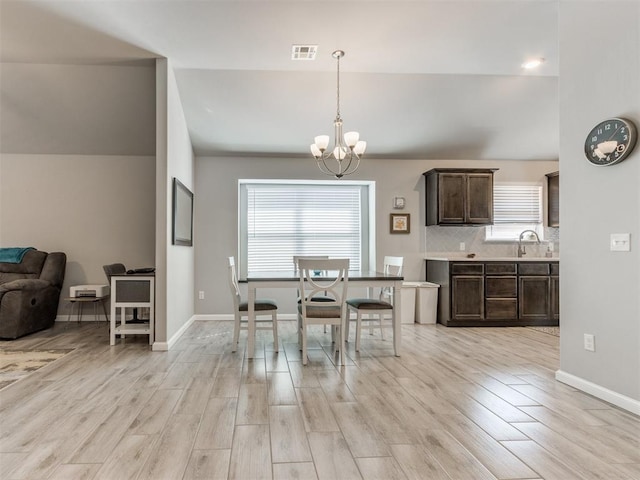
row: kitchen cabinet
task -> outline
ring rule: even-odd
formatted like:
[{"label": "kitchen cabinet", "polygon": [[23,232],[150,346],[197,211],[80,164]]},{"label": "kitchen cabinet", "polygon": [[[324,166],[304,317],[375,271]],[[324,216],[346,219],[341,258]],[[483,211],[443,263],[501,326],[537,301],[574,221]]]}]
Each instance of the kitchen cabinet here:
[{"label": "kitchen cabinet", "polygon": [[517,268],[515,263],[489,263],[485,265],[486,272],[485,281],[485,318],[488,320],[505,320],[517,317],[517,300],[518,296],[517,277]]},{"label": "kitchen cabinet", "polygon": [[518,265],[519,281],[519,308],[518,315],[521,320],[544,320],[550,316],[550,271],[548,263],[522,263]]},{"label": "kitchen cabinet", "polygon": [[554,172],[552,173],[546,174],[547,178],[547,223],[549,227],[559,227],[559,172]]},{"label": "kitchen cabinet", "polygon": [[462,169],[438,168],[424,172],[426,186],[426,225],[487,225],[493,223],[493,182],[494,172],[498,169]]},{"label": "kitchen cabinet", "polygon": [[451,306],[452,318],[456,320],[482,320],[484,317],[484,278],[483,274],[484,268],[484,264],[457,264],[453,266],[451,282],[452,288],[452,301]]},{"label": "kitchen cabinet", "polygon": [[535,261],[460,261],[441,259],[427,259],[427,281],[440,284],[438,304],[438,322],[448,326],[513,326],[536,325],[559,325],[559,276],[558,261],[545,260]]}]

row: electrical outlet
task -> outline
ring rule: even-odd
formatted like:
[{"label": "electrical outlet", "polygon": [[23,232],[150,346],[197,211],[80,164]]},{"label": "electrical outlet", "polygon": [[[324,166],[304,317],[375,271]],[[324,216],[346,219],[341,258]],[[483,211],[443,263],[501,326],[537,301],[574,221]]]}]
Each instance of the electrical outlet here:
[{"label": "electrical outlet", "polygon": [[205,292],[203,291],[199,291],[199,295],[198,296],[200,300],[203,300],[205,297]]},{"label": "electrical outlet", "polygon": [[595,352],[595,336],[592,334],[584,334],[584,349],[588,351]]},{"label": "electrical outlet", "polygon": [[460,242],[459,246],[459,250],[461,251],[465,251],[466,247],[465,243],[464,242]]}]

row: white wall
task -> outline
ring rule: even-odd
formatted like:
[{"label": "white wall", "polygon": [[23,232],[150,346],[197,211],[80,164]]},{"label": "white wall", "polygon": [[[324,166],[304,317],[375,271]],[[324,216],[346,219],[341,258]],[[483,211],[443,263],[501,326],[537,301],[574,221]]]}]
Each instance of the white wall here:
[{"label": "white wall", "polygon": [[[585,137],[594,125],[607,118],[619,116],[629,118],[640,128],[640,2],[609,0],[582,2],[560,0],[560,185],[563,252],[561,266],[561,363],[558,378],[640,414],[640,146],[621,164],[608,167],[595,167],[588,163],[583,153]],[[609,252],[610,233],[631,233],[631,252]],[[583,347],[584,333],[595,334],[596,352],[587,352]],[[615,21],[615,35],[607,28],[602,28],[603,15]]]},{"label": "white wall", "polygon": [[195,193],[193,182],[194,156],[178,91],[174,73],[169,61],[161,59],[157,61],[157,160],[158,164],[156,180],[157,189],[156,236],[156,293],[157,297],[156,340],[153,349],[167,349],[176,340],[181,331],[194,316],[194,247],[172,245],[172,182],[174,176]]},{"label": "white wall", "polygon": [[[201,157],[196,158],[196,226],[196,275],[195,290],[205,291],[205,300],[196,300],[196,314],[228,314],[232,312],[232,299],[226,282],[227,256],[238,255],[238,193],[237,180],[243,178],[304,179],[332,179],[319,172],[311,156],[300,159],[213,158]],[[407,280],[423,280],[426,274],[423,256],[428,247],[426,243],[424,179],[422,173],[435,167],[460,167],[497,168],[496,181],[546,182],[545,173],[558,170],[558,163],[553,161],[449,161],[417,160],[364,159],[357,173],[348,177],[353,180],[372,180],[376,182],[376,236],[377,264],[381,266],[384,255],[404,256],[404,275]],[[402,211],[411,214],[411,233],[406,234],[389,234],[389,214],[398,211],[391,208],[394,196],[406,197],[406,208]],[[261,291],[261,295],[278,300],[280,312],[295,313],[294,296],[284,290]]]}]

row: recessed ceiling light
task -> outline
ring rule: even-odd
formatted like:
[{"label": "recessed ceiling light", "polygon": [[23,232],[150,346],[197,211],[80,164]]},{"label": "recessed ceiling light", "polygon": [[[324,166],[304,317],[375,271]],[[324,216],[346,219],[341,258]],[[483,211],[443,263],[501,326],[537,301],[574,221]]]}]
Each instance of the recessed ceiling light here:
[{"label": "recessed ceiling light", "polygon": [[315,60],[316,55],[317,51],[317,45],[292,45],[292,54],[291,56],[292,60]]},{"label": "recessed ceiling light", "polygon": [[528,60],[521,65],[523,69],[533,69],[538,67],[544,63],[546,59],[539,57],[541,58],[536,58]]}]

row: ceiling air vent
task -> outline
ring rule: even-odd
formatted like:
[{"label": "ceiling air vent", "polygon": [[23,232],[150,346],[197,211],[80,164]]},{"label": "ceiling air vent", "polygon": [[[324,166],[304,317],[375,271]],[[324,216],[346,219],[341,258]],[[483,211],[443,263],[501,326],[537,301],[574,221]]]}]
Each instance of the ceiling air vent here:
[{"label": "ceiling air vent", "polygon": [[315,60],[317,49],[317,45],[292,45],[292,60]]}]

